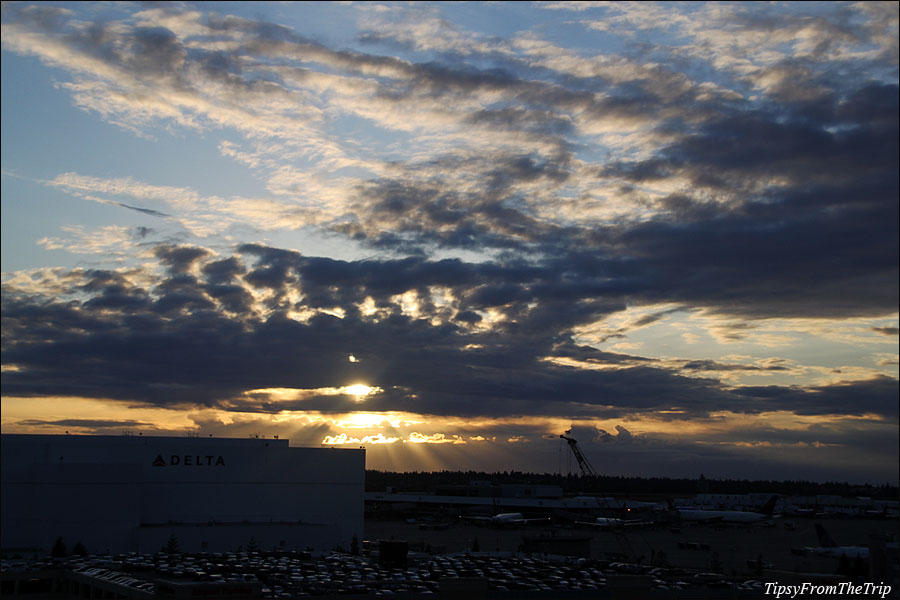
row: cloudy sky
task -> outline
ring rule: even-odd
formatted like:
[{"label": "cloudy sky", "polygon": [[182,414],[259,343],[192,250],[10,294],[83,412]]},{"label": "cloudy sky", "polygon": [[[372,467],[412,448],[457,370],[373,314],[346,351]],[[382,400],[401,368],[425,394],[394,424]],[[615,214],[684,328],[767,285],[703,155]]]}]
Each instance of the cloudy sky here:
[{"label": "cloudy sky", "polygon": [[898,482],[898,6],[897,2],[703,3],[518,2],[514,3],[27,3],[2,3],[2,432],[289,436],[293,445],[365,445],[370,469],[569,470],[559,435],[570,428],[599,472],[621,474]]}]

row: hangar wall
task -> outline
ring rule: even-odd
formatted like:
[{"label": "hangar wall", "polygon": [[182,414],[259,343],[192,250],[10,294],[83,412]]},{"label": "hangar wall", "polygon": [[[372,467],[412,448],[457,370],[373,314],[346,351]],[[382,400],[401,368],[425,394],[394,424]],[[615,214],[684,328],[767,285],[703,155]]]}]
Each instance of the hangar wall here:
[{"label": "hangar wall", "polygon": [[364,449],[290,448],[288,440],[156,437],[152,436],[67,436],[7,434],[0,436],[0,478],[2,482],[0,545],[4,551],[33,549],[47,553],[60,536],[70,549],[79,540],[92,553],[160,550],[174,533],[182,551],[233,551],[252,542],[263,548],[327,550],[337,546],[348,548],[354,535],[362,540],[365,466]]}]

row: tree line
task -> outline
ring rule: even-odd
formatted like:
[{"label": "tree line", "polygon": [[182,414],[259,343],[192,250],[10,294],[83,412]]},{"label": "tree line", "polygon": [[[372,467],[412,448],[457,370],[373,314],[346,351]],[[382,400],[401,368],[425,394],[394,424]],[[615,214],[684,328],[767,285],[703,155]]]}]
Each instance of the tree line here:
[{"label": "tree line", "polygon": [[538,473],[516,471],[488,472],[466,471],[396,472],[367,470],[365,489],[369,492],[382,492],[390,486],[395,492],[430,493],[440,487],[468,485],[471,481],[489,481],[492,485],[515,484],[548,485],[560,486],[564,494],[622,494],[637,495],[710,493],[725,494],[769,493],[793,496],[832,495],[898,499],[898,486],[887,483],[879,485],[842,482],[818,482],[799,480],[752,480],[707,478],[701,474],[697,479],[656,477],[588,476],[572,474]]}]

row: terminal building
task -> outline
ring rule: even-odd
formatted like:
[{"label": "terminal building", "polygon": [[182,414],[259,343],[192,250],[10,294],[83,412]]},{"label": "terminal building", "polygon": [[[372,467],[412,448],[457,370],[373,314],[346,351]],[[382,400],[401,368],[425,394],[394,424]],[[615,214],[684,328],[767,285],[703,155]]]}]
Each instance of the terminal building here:
[{"label": "terminal building", "polygon": [[90,553],[155,552],[175,543],[182,552],[222,552],[242,549],[327,550],[350,547],[354,537],[363,540],[365,453],[364,449],[292,448],[285,439],[232,439],[191,437],[36,435],[3,434],[0,438],[2,491],[0,541],[2,552],[48,553],[60,537],[69,549],[79,543]]}]

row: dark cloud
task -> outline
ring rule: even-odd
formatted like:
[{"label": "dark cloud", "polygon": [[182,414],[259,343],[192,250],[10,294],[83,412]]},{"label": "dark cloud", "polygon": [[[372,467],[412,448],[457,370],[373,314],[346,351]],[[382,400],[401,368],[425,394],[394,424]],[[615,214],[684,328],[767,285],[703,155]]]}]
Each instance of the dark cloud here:
[{"label": "dark cloud", "polygon": [[203,264],[202,271],[206,277],[208,282],[215,285],[224,285],[234,283],[237,277],[244,274],[246,271],[243,264],[235,257],[231,257],[225,259],[217,260]]},{"label": "dark cloud", "polygon": [[69,11],[61,7],[48,6],[43,4],[28,5],[4,7],[4,10],[9,10],[15,13],[17,18],[24,23],[36,25],[42,29],[51,30],[55,30],[63,28],[67,23],[69,16]]},{"label": "dark cloud", "polygon": [[882,335],[887,336],[895,336],[900,335],[900,328],[894,327],[873,327],[872,330]]},{"label": "dark cloud", "polygon": [[150,298],[145,290],[132,286],[124,274],[106,270],[90,270],[84,273],[83,283],[78,287],[91,295],[85,304],[92,309],[99,309],[130,310],[139,311],[147,306]]},{"label": "dark cloud", "polygon": [[591,346],[577,345],[571,342],[564,342],[553,347],[552,352],[554,357],[564,357],[579,360],[584,362],[609,365],[614,364],[631,363],[636,361],[641,362],[657,362],[653,359],[610,352],[601,351]]},{"label": "dark cloud", "polygon": [[201,248],[185,246],[157,246],[155,250],[155,254],[163,264],[167,266],[172,274],[184,274],[200,259],[209,254],[207,250]]},{"label": "dark cloud", "polygon": [[684,363],[681,368],[685,370],[694,371],[787,371],[788,367],[777,365],[772,365],[763,367],[752,365],[743,365],[725,364],[710,360],[692,360]]},{"label": "dark cloud", "polygon": [[[168,274],[147,291],[112,271],[83,272],[81,290],[91,296],[80,302],[41,301],[10,291],[4,293],[3,360],[21,368],[4,374],[3,393],[16,396],[63,395],[110,398],[159,405],[208,405],[261,413],[295,410],[343,412],[360,408],[353,396],[320,395],[283,403],[264,395],[246,396],[249,390],[269,388],[317,389],[364,381],[384,389],[366,399],[365,410],[477,416],[548,415],[600,418],[662,413],[664,418],[705,417],[722,410],[749,413],[786,410],[800,414],[879,415],[896,420],[897,380],[886,378],[805,389],[778,387],[732,389],[715,380],[680,376],[677,370],[643,358],[600,351],[565,340],[572,326],[622,308],[617,304],[583,302],[578,309],[535,292],[535,281],[547,285],[554,274],[524,265],[469,264],[456,260],[432,262],[415,259],[351,262],[314,258],[257,245],[243,247],[242,258],[219,259],[200,248],[161,246],[156,253],[169,267]],[[455,290],[459,306],[445,308],[423,301],[419,317],[404,313],[394,297],[410,289],[425,292],[430,284]],[[260,291],[274,292],[263,319],[252,308],[251,293],[234,279],[240,273]],[[694,371],[754,370],[758,367],[733,367],[708,361],[682,363],[680,369]],[[343,307],[343,319],[320,312],[303,323],[288,317],[289,311]],[[485,320],[479,311],[500,306],[508,317],[490,328],[471,328]],[[594,370],[564,366],[545,360],[549,356],[572,359],[606,368]],[[367,318],[355,307],[366,298],[373,299],[379,317]],[[303,291],[304,301],[287,302],[291,289]],[[360,358],[358,363],[347,362],[349,352]],[[191,265],[201,277],[184,272]]]},{"label": "dark cloud", "polygon": [[145,214],[152,216],[161,217],[170,217],[171,215],[158,211],[152,209],[142,208],[119,202],[112,202],[119,206]]},{"label": "dark cloud", "polygon": [[500,109],[485,109],[473,113],[467,119],[471,124],[480,125],[502,130],[521,131],[538,134],[561,136],[566,136],[574,133],[574,127],[571,120],[551,111],[529,109],[518,107],[507,107]]},{"label": "dark cloud", "polygon": [[180,71],[183,66],[187,53],[177,36],[167,29],[162,27],[139,27],[134,29],[132,33],[133,45],[129,50],[127,66],[132,70],[151,75],[167,75],[171,73]]},{"label": "dark cloud", "polygon": [[[866,82],[865,87],[828,102],[820,119],[770,111],[724,111],[694,127],[665,125],[678,140],[640,163],[611,165],[599,178],[627,178],[637,183],[677,176],[688,178],[704,194],[677,194],[652,202],[661,210],[655,218],[632,223],[561,227],[534,218],[518,200],[520,187],[541,179],[553,190],[570,178],[568,158],[546,160],[531,156],[499,156],[481,167],[482,194],[459,194],[451,184],[432,177],[426,186],[410,180],[381,180],[361,190],[356,222],[339,230],[379,248],[450,247],[473,249],[507,249],[542,258],[580,282],[585,296],[596,279],[603,279],[606,294],[629,294],[649,302],[674,301],[752,318],[816,315],[830,317],[889,314],[898,303],[897,286],[884,284],[897,279],[897,170],[897,87]],[[457,158],[440,167],[478,172],[479,166]]]},{"label": "dark cloud", "polygon": [[800,389],[776,386],[762,387],[743,387],[736,390],[736,394],[747,399],[747,406],[754,406],[759,410],[788,410],[803,415],[825,415],[834,414],[863,416],[869,414],[880,415],[893,422],[897,422],[898,408],[896,398],[900,390],[896,379],[885,376],[879,376],[869,380],[846,382],[825,386],[818,386],[805,389]]}]

